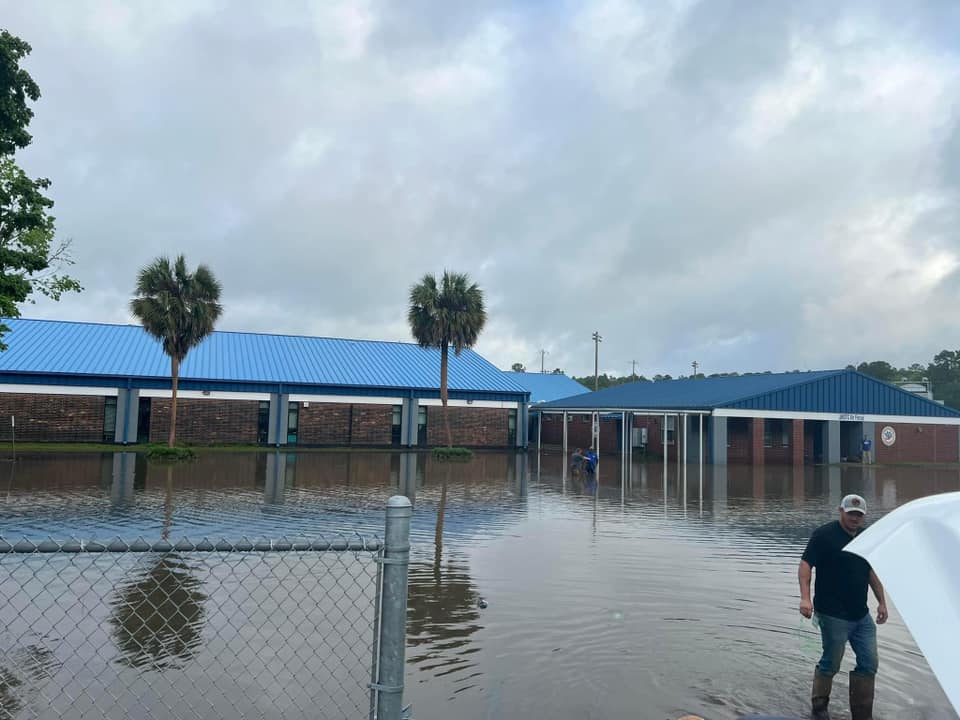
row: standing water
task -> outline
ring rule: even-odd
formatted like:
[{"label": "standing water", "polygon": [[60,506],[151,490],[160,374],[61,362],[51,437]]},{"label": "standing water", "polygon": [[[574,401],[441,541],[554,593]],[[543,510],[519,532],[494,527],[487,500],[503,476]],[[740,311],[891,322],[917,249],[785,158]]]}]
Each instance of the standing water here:
[{"label": "standing water", "polygon": [[[653,461],[621,468],[615,459],[604,458],[598,479],[569,476],[559,455],[478,454],[469,464],[436,463],[426,454],[305,452],[297,453],[211,453],[188,465],[156,466],[131,453],[34,455],[0,466],[0,532],[6,539],[78,538],[270,538],[322,533],[382,535],[383,508],[389,495],[404,493],[414,502],[409,598],[406,700],[417,718],[629,718],[663,720],[691,712],[715,720],[761,711],[802,716],[808,712],[809,682],[819,651],[818,631],[798,614],[797,563],[811,530],[835,517],[841,496],[854,491],[867,499],[871,521],[914,498],[960,489],[960,470],[927,467],[705,468],[702,491],[696,466],[688,468],[686,494],[681,472]],[[891,619],[879,629],[880,659],[876,712],[877,718],[958,719],[891,602]],[[854,666],[849,651],[834,692],[839,717],[846,713],[845,673]]]}]

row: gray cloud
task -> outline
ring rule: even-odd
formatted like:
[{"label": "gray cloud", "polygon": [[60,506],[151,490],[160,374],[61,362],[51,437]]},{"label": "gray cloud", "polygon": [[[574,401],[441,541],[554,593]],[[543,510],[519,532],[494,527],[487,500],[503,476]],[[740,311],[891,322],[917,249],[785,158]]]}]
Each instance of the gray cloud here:
[{"label": "gray cloud", "polygon": [[834,367],[876,357],[907,365],[955,345],[960,323],[953,310],[958,263],[957,193],[960,57],[954,45],[960,18],[951,3],[745,3],[735,2],[460,3],[318,2],[258,8],[211,0],[205,3],[0,3],[6,27],[35,46],[28,66],[43,91],[33,127],[35,142],[21,157],[30,173],[51,177],[60,234],[73,238],[84,295],[25,308],[25,316],[128,322],[126,304],[137,268],[162,251],[211,265],[225,286],[225,328],[404,340],[407,288],[423,274],[449,268],[469,272],[487,292],[491,320],[476,349],[504,368],[517,361],[539,368],[539,348],[550,350],[545,363],[579,375],[593,371],[592,330],[602,332],[601,370],[683,373],[695,359],[705,371]]}]

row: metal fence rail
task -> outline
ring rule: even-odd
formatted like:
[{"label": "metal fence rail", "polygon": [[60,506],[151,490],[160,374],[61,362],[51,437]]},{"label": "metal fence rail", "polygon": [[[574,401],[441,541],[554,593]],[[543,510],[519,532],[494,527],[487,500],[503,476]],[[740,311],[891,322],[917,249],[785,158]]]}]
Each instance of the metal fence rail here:
[{"label": "metal fence rail", "polygon": [[378,540],[359,537],[258,541],[56,542],[0,541],[0,720],[54,718],[378,718],[399,720],[402,691],[402,626],[398,684],[395,641],[396,598],[381,598],[381,587],[398,588],[396,571],[403,569],[402,602],[406,606],[406,537],[399,537],[387,524],[387,536],[394,536],[394,553]]}]

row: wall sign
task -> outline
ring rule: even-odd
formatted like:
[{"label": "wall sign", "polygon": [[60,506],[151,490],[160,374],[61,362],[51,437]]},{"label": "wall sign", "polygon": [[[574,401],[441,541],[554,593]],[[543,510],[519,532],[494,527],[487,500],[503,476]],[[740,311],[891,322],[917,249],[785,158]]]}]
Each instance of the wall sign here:
[{"label": "wall sign", "polygon": [[884,426],[880,433],[881,442],[886,446],[893,446],[896,441],[896,432],[894,428],[890,426]]}]

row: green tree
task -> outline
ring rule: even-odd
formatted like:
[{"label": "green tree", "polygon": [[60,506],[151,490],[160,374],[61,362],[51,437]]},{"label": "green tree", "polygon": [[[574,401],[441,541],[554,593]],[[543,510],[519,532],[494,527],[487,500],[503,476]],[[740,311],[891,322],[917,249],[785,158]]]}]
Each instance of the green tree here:
[{"label": "green tree", "polygon": [[410,289],[408,319],[413,337],[419,346],[426,348],[439,348],[441,352],[440,391],[448,448],[453,446],[447,409],[448,395],[447,391],[449,347],[453,345],[455,357],[475,344],[486,321],[483,293],[475,283],[471,283],[467,274],[444,271],[439,283],[434,275],[427,274]]},{"label": "green tree", "polygon": [[894,382],[901,378],[902,372],[885,361],[873,361],[871,362],[862,362],[857,366],[857,370],[862,373],[879,380],[886,382]]},{"label": "green tree", "polygon": [[[61,268],[74,264],[69,252],[70,241],[56,242],[55,237],[55,218],[48,213],[54,203],[42,193],[51,185],[46,178],[30,179],[14,161],[14,152],[30,145],[32,138],[27,128],[34,114],[27,102],[39,100],[40,89],[19,63],[32,51],[28,43],[3,30],[0,34],[0,317],[20,317],[19,304],[26,302],[35,291],[58,301],[64,292],[83,290],[78,282],[69,276],[58,274]],[[0,350],[6,349],[1,336],[10,329],[0,322]]]},{"label": "green tree", "polygon": [[512,364],[511,369],[514,372],[523,373],[527,371],[522,363],[517,362]]},{"label": "green tree", "polygon": [[192,274],[188,271],[184,257],[180,255],[172,265],[168,257],[160,257],[139,271],[135,294],[130,304],[131,311],[141,322],[145,330],[162,343],[164,351],[171,359],[172,398],[168,445],[172,448],[175,443],[177,408],[177,394],[180,365],[189,351],[211,333],[222,312],[220,302],[221,286],[207,267],[201,264]]}]

